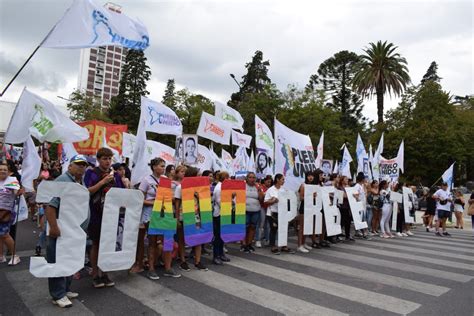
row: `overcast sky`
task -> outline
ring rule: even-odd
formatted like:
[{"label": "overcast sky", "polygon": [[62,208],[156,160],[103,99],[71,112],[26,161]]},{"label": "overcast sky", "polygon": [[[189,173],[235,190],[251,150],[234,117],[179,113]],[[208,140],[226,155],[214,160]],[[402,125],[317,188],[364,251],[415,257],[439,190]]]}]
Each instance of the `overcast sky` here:
[{"label": "overcast sky", "polygon": [[[148,87],[152,99],[161,100],[167,79],[175,78],[178,88],[184,87],[224,103],[238,87],[228,75],[233,72],[238,78],[245,74],[244,64],[250,60],[256,50],[261,50],[270,62],[269,76],[280,90],[285,90],[288,84],[295,84],[303,88],[322,62],[340,50],[348,50],[360,54],[370,41],[386,40],[398,46],[398,52],[407,59],[412,82],[418,84],[432,61],[437,61],[443,88],[455,95],[473,94],[473,5],[471,0],[413,1],[361,1],[357,0],[337,1],[223,1],[172,1],[116,0],[126,15],[139,18],[147,26],[150,37],[150,47],[145,51],[152,74]],[[21,65],[72,3],[68,0],[0,0],[0,87],[3,88]],[[53,49],[41,48],[1,100],[16,102],[24,86],[58,104],[65,104],[55,96],[67,97],[77,85],[79,65],[79,50]],[[364,115],[376,120],[375,101],[366,101]],[[398,100],[386,96],[386,108],[396,107]]]}]

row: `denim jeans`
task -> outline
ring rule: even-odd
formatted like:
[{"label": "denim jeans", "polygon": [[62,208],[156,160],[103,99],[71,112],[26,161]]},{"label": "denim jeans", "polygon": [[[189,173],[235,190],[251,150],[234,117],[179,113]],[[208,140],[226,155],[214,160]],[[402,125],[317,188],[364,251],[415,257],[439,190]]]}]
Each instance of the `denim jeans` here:
[{"label": "denim jeans", "polygon": [[[54,300],[58,300],[66,296],[66,293],[70,291],[70,287],[72,280],[72,275],[67,277],[62,277],[48,278],[49,291],[51,296]],[[48,263],[56,263],[56,243],[57,239],[55,238],[47,237],[47,241],[46,258]]]}]

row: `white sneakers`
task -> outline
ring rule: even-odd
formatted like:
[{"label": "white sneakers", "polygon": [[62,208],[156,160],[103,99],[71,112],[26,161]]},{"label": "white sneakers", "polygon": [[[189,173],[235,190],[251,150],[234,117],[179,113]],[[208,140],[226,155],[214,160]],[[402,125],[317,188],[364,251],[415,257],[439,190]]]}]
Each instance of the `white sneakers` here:
[{"label": "white sneakers", "polygon": [[304,247],[304,245],[300,246],[297,248],[298,253],[299,252],[304,253],[309,253],[309,250]]},{"label": "white sneakers", "polygon": [[4,263],[8,261],[7,260],[5,256],[1,256],[0,259],[0,263]]},{"label": "white sneakers", "polygon": [[403,236],[402,233],[398,232],[396,234],[398,237],[402,237]]},{"label": "white sneakers", "polygon": [[262,248],[262,244],[261,241],[256,241],[255,243],[255,247],[260,248]]},{"label": "white sneakers", "polygon": [[67,298],[72,299],[76,298],[80,295],[78,293],[74,292],[67,292],[66,294]]},{"label": "white sneakers", "polygon": [[413,233],[412,232],[408,230],[406,233],[408,236],[412,236],[415,234]]},{"label": "white sneakers", "polygon": [[408,237],[408,234],[407,234],[403,232],[403,233],[400,234],[404,237]]},{"label": "white sneakers", "polygon": [[12,266],[15,265],[19,264],[21,261],[19,256],[15,255],[16,256],[12,257],[8,263],[8,265]]},{"label": "white sneakers", "polygon": [[312,248],[312,247],[306,244],[303,244],[303,247],[308,250],[311,250]]},{"label": "white sneakers", "polygon": [[58,306],[62,308],[67,308],[72,307],[72,303],[67,296],[64,296],[64,297],[58,300],[53,300],[52,302],[53,304]]}]

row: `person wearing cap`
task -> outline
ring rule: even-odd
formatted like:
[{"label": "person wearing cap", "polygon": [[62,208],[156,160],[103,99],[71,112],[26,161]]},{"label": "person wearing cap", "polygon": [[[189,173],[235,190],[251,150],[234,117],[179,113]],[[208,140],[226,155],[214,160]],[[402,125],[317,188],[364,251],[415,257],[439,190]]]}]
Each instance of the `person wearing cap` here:
[{"label": "person wearing cap", "polygon": [[[56,246],[57,238],[61,235],[61,231],[58,225],[57,220],[60,209],[60,199],[56,197],[49,202],[46,208],[45,216],[50,227],[49,235],[47,239],[46,258],[48,263],[56,263]],[[71,291],[70,286],[71,286],[72,276],[62,277],[48,278],[49,291],[52,298],[52,303],[62,308],[71,307],[72,303],[69,299],[77,298],[79,294]],[[71,182],[83,185],[82,179],[88,165],[86,157],[82,155],[76,155],[71,158],[70,163],[66,172],[55,179],[56,182]],[[84,222],[81,226],[85,227]]]}]

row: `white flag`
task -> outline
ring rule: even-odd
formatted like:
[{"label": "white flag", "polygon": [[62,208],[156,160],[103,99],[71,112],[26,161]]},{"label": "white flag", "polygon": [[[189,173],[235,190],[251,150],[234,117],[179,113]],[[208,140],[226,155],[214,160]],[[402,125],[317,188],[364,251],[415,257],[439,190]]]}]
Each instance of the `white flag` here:
[{"label": "white flag", "polygon": [[145,25],[138,20],[133,19],[122,13],[115,12],[104,7],[90,0],[75,0],[71,6],[53,28],[42,43],[41,46],[51,48],[82,48],[104,46],[108,45],[121,46],[135,50],[145,50],[149,45],[149,36]]},{"label": "white flag", "polygon": [[61,157],[62,173],[65,173],[68,169],[69,164],[72,157],[78,154],[75,148],[72,143],[63,143],[62,146]]},{"label": "white flag", "polygon": [[404,140],[402,140],[402,141],[399,148],[396,159],[398,164],[398,166],[402,173],[404,173]]},{"label": "white flag", "polygon": [[231,128],[236,129],[243,131],[243,125],[244,121],[242,117],[238,111],[228,106],[221,103],[215,101],[214,103],[215,107],[215,116],[223,120],[228,122],[231,127]]},{"label": "white flag", "polygon": [[320,137],[320,139],[317,148],[316,166],[317,168],[321,168],[321,162],[323,158],[324,137],[324,131],[323,131]]},{"label": "white flag", "polygon": [[274,144],[274,140],[270,129],[264,121],[260,119],[256,114],[255,117],[255,144],[256,148],[264,149],[271,153],[272,153],[271,159],[272,158],[273,159]]},{"label": "white flag", "polygon": [[42,161],[37,151],[33,141],[31,137],[28,137],[27,141],[24,143],[23,148],[22,176],[22,184],[27,192],[34,192],[33,180],[37,179],[39,175],[41,167],[41,163]]},{"label": "white flag", "polygon": [[85,140],[89,138],[89,133],[87,129],[80,126],[75,123],[59,110],[50,102],[30,92],[25,87],[16,106],[5,135],[5,143],[17,144],[25,142],[30,135],[42,142],[48,141],[54,143],[73,142],[77,142]]},{"label": "white flag", "polygon": [[132,166],[131,177],[131,184],[134,185],[140,182],[142,178],[150,174],[150,169],[148,165],[149,159],[147,162],[147,142],[146,137],[145,124],[142,111],[137,131],[136,141],[133,150]]},{"label": "white flag", "polygon": [[116,149],[112,148],[107,144],[106,138],[105,134],[106,135],[105,127],[104,126],[104,131],[102,139],[102,147],[107,148],[108,148],[112,151],[113,155],[113,163],[118,163],[122,162],[122,160],[119,153]]},{"label": "white flag", "polygon": [[339,164],[337,160],[336,159],[333,171],[333,174],[339,174]]},{"label": "white flag", "polygon": [[231,128],[228,122],[204,112],[202,112],[197,132],[197,135],[202,137],[224,145],[229,145],[230,138],[231,132]]},{"label": "white flag", "polygon": [[252,148],[251,154],[248,160],[247,164],[247,168],[246,168],[248,172],[256,172],[255,159],[254,153]]},{"label": "white flag", "polygon": [[171,164],[175,165],[175,149],[159,142],[155,141],[147,140],[146,143],[146,160],[148,164],[152,159],[157,158],[162,158],[166,163],[166,165]]},{"label": "white flag", "polygon": [[352,163],[352,158],[347,148],[347,146],[344,146],[344,150],[343,157],[341,164],[341,173],[343,176],[347,176],[350,180],[351,179],[350,164],[351,161]]},{"label": "white flag", "polygon": [[236,152],[235,157],[233,160],[232,165],[234,173],[235,171],[236,176],[242,175],[246,175],[249,157],[247,151],[245,147],[239,147]]},{"label": "white flag", "polygon": [[165,105],[161,103],[153,101],[145,97],[141,97],[141,110],[144,116],[145,124],[145,130],[147,131],[154,132],[159,134],[182,135],[183,127],[181,121],[174,111]]},{"label": "white flag", "polygon": [[358,132],[357,139],[356,148],[357,168],[357,172],[364,172],[364,159],[368,159],[368,155],[365,149],[365,147],[361,138],[360,134]]},{"label": "white flag", "polygon": [[382,132],[381,138],[380,138],[378,146],[373,158],[375,163],[379,163],[378,162],[380,159],[383,152],[384,144],[384,133]]},{"label": "white flag", "polygon": [[443,173],[442,178],[443,182],[447,183],[448,185],[449,190],[451,190],[454,183],[453,182],[453,177],[454,163]]},{"label": "white flag", "polygon": [[132,134],[123,132],[122,135],[122,154],[124,157],[131,158],[133,157],[133,149],[135,145],[136,140],[136,136]]},{"label": "white flag", "polygon": [[383,153],[384,141],[384,133],[382,133],[376,152],[374,154],[372,161],[371,160],[372,166],[372,171],[374,179],[376,180],[380,179],[380,161],[382,158],[381,154]]},{"label": "white flag", "polygon": [[221,158],[224,163],[226,168],[230,175],[234,175],[235,173],[233,169],[233,159],[232,155],[228,152],[226,150],[222,149],[221,152]]},{"label": "white flag", "polygon": [[236,132],[237,131],[232,130],[232,145],[243,147],[250,148],[251,145],[252,137],[249,135],[244,134]]},{"label": "white flag", "polygon": [[212,170],[215,171],[225,171],[229,172],[224,161],[220,158],[218,156],[214,151],[211,145],[210,151],[212,159]]},{"label": "white flag", "polygon": [[206,147],[202,145],[198,144],[198,157],[196,166],[202,174],[203,171],[209,170],[212,170],[213,164],[213,158],[210,150]]}]

